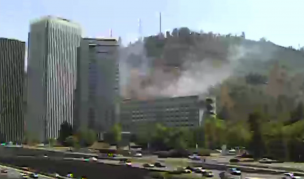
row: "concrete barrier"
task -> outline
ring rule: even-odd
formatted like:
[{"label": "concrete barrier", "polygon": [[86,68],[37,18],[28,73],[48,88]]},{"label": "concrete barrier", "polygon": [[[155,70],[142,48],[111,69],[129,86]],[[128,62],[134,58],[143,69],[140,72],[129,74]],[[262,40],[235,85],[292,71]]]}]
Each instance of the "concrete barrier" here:
[{"label": "concrete barrier", "polygon": [[144,169],[124,166],[104,164],[100,163],[94,163],[78,161],[74,161],[58,159],[48,158],[19,157],[0,157],[0,164],[20,167],[24,167],[24,166],[35,169],[44,173],[58,173],[61,175],[65,175],[71,172],[77,177],[85,176],[92,179],[108,178],[115,179],[142,179],[149,175],[149,171]]}]

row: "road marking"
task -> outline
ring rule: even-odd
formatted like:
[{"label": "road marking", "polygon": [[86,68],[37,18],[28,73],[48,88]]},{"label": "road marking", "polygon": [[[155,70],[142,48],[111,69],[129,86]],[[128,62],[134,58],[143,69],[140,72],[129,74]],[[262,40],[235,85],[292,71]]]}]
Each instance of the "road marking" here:
[{"label": "road marking", "polygon": [[[26,173],[29,174],[33,172],[26,171],[11,167],[2,165],[0,165],[1,168],[4,168],[13,170],[17,171],[21,173],[22,171],[22,173]],[[48,176],[40,174],[39,175],[45,178],[54,179],[56,178]]]}]

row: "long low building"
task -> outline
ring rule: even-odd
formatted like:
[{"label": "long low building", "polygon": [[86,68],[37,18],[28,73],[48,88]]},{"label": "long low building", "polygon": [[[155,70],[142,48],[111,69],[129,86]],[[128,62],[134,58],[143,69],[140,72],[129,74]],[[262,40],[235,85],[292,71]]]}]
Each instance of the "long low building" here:
[{"label": "long low building", "polygon": [[150,100],[141,101],[135,100],[123,100],[121,105],[120,114],[121,114],[120,121],[122,125],[123,131],[138,132],[138,130],[143,130],[148,127],[156,123],[160,123],[166,126],[171,127],[193,127],[200,126],[202,123],[204,111],[204,102],[205,98],[198,96],[184,96],[186,97],[165,98]]}]

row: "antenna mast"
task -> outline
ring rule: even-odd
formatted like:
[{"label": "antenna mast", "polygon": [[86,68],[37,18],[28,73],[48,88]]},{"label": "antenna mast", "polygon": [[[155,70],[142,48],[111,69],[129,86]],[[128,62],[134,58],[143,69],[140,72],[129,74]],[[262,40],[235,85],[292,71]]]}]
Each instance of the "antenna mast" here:
[{"label": "antenna mast", "polygon": [[161,11],[159,14],[159,32],[161,35],[162,31],[162,20]]},{"label": "antenna mast", "polygon": [[141,42],[142,38],[142,24],[141,19],[138,19],[138,31],[139,39]]}]

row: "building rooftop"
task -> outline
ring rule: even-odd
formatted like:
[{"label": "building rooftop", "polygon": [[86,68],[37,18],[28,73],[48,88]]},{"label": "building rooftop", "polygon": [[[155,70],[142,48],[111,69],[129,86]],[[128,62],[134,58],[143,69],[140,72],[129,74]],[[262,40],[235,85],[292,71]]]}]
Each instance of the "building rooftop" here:
[{"label": "building rooftop", "polygon": [[65,18],[55,16],[47,15],[49,16],[45,16],[35,19],[31,20],[30,23],[30,24],[34,24],[38,22],[53,20],[64,23],[68,23],[67,24],[79,27],[81,27],[80,24],[77,23]]},{"label": "building rooftop", "polygon": [[7,40],[12,41],[16,41],[20,42],[25,43],[25,42],[18,39],[11,38],[1,37],[0,36],[0,40]]}]

